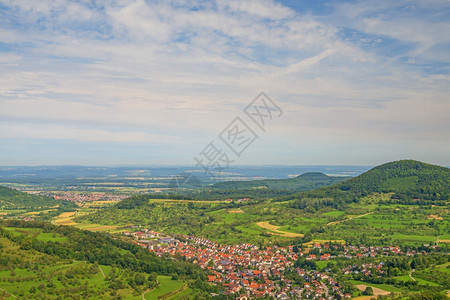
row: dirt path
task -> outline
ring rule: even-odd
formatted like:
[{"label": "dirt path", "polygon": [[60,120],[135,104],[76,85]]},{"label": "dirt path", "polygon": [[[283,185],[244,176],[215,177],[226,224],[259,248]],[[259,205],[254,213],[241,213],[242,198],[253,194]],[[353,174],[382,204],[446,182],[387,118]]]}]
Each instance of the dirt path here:
[{"label": "dirt path", "polygon": [[145,294],[152,290],[153,289],[148,289],[142,293],[142,300],[145,300]]},{"label": "dirt path", "polygon": [[101,272],[103,277],[106,278],[106,277],[100,265],[99,268]]},{"label": "dirt path", "polygon": [[279,226],[272,225],[268,222],[258,222],[257,225],[263,228],[270,230],[271,231],[267,233],[271,234],[276,235],[284,237],[302,237],[305,235],[301,234],[294,233],[278,230],[281,227]]},{"label": "dirt path", "polygon": [[0,290],[4,292],[17,299],[18,297],[1,288],[0,289]]},{"label": "dirt path", "polygon": [[416,281],[416,279],[412,277],[412,273],[416,270],[415,269],[411,269],[413,270],[409,273],[409,277],[414,281]]},{"label": "dirt path", "polygon": [[159,285],[160,284],[159,281],[156,281],[157,283],[156,287],[150,289],[150,288],[143,292],[142,295],[142,299],[145,300],[145,294],[157,288]]},{"label": "dirt path", "polygon": [[374,213],[375,212],[371,212],[364,214],[349,218],[339,221],[329,222],[331,223],[326,224],[326,226],[333,225],[343,222],[354,219],[363,217]]}]

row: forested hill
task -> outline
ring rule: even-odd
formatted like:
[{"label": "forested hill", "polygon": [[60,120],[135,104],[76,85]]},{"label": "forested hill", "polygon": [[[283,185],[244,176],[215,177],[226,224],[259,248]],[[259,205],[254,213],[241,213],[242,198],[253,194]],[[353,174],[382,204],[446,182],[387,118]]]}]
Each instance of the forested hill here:
[{"label": "forested hill", "polygon": [[56,200],[52,198],[38,195],[33,195],[22,192],[9,188],[0,186],[0,209],[32,209],[47,208],[54,207],[58,205],[66,204],[69,206],[74,205],[67,201]]},{"label": "forested hill", "polygon": [[241,189],[265,189],[278,190],[303,191],[320,188],[321,187],[330,185],[341,182],[349,178],[348,177],[336,176],[328,176],[319,172],[308,172],[294,178],[282,179],[267,179],[263,180],[241,181],[227,181],[214,184],[212,188],[217,189],[228,189],[232,190]]},{"label": "forested hill", "polygon": [[444,204],[449,200],[450,192],[450,169],[413,160],[402,160],[384,164],[376,167],[356,177],[332,186],[321,188],[316,190],[298,193],[292,196],[298,200],[294,206],[301,208],[305,205],[307,201],[320,200],[324,203],[333,206],[345,203],[357,202],[363,197],[377,193],[391,193],[390,197],[392,201],[397,203],[434,204]]}]

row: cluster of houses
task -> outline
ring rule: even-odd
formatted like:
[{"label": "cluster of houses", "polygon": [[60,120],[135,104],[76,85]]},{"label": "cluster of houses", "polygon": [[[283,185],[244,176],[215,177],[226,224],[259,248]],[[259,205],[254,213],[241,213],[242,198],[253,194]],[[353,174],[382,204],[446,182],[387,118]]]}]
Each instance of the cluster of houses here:
[{"label": "cluster of houses", "polygon": [[360,273],[366,276],[382,276],[385,272],[386,271],[382,269],[385,263],[381,262],[377,264],[371,263],[369,263],[349,265],[342,270],[343,274],[345,275],[352,274],[356,274]]},{"label": "cluster of houses", "polygon": [[[385,256],[400,255],[413,256],[417,254],[422,254],[416,250],[410,249],[403,252],[399,247],[387,246],[369,246],[361,245],[357,246],[353,245],[335,244],[330,244],[327,243],[323,244],[314,244],[312,249],[319,249],[320,255],[310,254],[306,256],[306,260],[328,260],[336,257],[355,258],[368,257]],[[338,251],[338,254],[333,255],[329,253],[335,252]],[[428,247],[430,245],[423,245]]]},{"label": "cluster of houses", "polygon": [[[147,233],[140,231],[133,235],[147,238],[146,234],[154,235],[157,240],[136,240],[138,244],[147,248],[159,256],[168,254],[174,257],[180,255],[210,271],[208,278],[209,282],[222,286],[224,295],[234,294],[242,295],[241,299],[260,297],[267,295],[280,299],[302,298],[306,297],[310,299],[330,299],[350,297],[342,292],[340,285],[326,273],[315,271],[307,271],[300,268],[294,268],[294,263],[302,253],[294,250],[294,246],[284,247],[273,246],[262,250],[253,244],[230,245],[220,245],[207,239],[190,236],[182,236],[178,238],[168,237],[159,237],[153,233]],[[293,270],[302,278],[304,283],[299,285],[285,275],[286,269]]]},{"label": "cluster of houses", "polygon": [[[325,261],[337,257],[354,258],[422,254],[412,250],[403,251],[398,247],[386,247],[324,243],[315,243],[308,250],[293,246],[279,247],[275,245],[261,249],[254,245],[246,243],[238,245],[221,245],[207,239],[193,236],[180,235],[176,236],[169,236],[147,229],[135,228],[136,232],[126,234],[134,237],[137,244],[148,249],[158,256],[169,255],[175,258],[180,256],[192,262],[209,271],[208,281],[213,284],[220,285],[225,295],[233,294],[240,295],[240,299],[246,299],[269,296],[279,299],[305,298],[312,299],[322,299],[351,298],[350,294],[344,292],[342,286],[331,277],[328,268],[322,272],[295,267],[295,263],[301,256],[310,261]],[[365,263],[349,265],[341,270],[345,274],[362,274],[370,276],[380,276],[386,271],[383,270],[384,262],[378,263]],[[291,280],[293,271],[301,280]]]},{"label": "cluster of houses", "polygon": [[[65,200],[74,202],[79,203],[97,201],[120,201],[128,197],[128,195],[114,194],[108,194],[101,192],[91,192],[81,193],[69,191],[56,191],[48,192],[50,191],[30,190],[22,190],[29,194],[40,195],[44,196],[51,197],[57,200]],[[69,186],[65,188],[70,188]]]},{"label": "cluster of houses", "polygon": [[130,196],[125,195],[114,194],[96,193],[86,193],[66,192],[54,192],[50,193],[45,193],[49,196],[55,199],[60,200],[65,200],[74,202],[79,203],[97,201],[120,201]]}]

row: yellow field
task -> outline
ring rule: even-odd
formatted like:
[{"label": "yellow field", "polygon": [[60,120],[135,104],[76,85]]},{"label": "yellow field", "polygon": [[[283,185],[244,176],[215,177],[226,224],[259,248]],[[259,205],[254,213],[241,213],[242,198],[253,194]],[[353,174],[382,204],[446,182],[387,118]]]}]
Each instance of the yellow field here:
[{"label": "yellow field", "polygon": [[102,225],[96,224],[76,224],[75,227],[86,230],[93,231],[106,231],[117,230],[117,226]]},{"label": "yellow field", "polygon": [[289,238],[298,237],[302,237],[305,235],[301,234],[288,232],[277,230],[281,227],[279,226],[272,225],[268,222],[258,222],[257,225],[265,229],[271,230],[267,233],[274,235],[285,237],[291,237]]},{"label": "yellow field", "polygon": [[443,217],[438,215],[432,215],[434,214],[430,215],[426,218],[430,219],[443,220]]},{"label": "yellow field", "polygon": [[68,218],[73,216],[77,213],[75,212],[66,212],[62,213],[57,217],[62,219],[64,218]]},{"label": "yellow field", "polygon": [[305,251],[308,252],[311,250],[312,246],[316,243],[320,244],[324,244],[330,242],[334,243],[345,244],[345,240],[327,240],[315,239],[311,241],[303,244],[304,247],[306,247]]},{"label": "yellow field", "polygon": [[35,215],[41,213],[38,211],[34,211],[32,212],[28,212],[23,215]]},{"label": "yellow field", "polygon": [[75,216],[76,212],[65,212],[63,213],[62,213],[54,219],[53,223],[57,225],[74,225],[77,223],[73,222],[73,217]]},{"label": "yellow field", "polygon": [[237,209],[233,210],[229,210],[228,212],[232,214],[235,213],[244,213],[244,211],[240,209]]},{"label": "yellow field", "polygon": [[102,206],[108,204],[114,203],[118,203],[120,201],[114,200],[101,200],[97,201],[85,202],[83,206],[84,207],[98,206]]},{"label": "yellow field", "polygon": [[[377,298],[376,297],[376,296],[381,295],[390,295],[390,292],[386,291],[376,287],[372,287],[374,295],[369,297]],[[355,286],[361,291],[364,291],[367,287],[368,286],[363,284],[359,284]],[[359,297],[357,298],[354,299],[363,299]],[[365,299],[367,298],[363,298]],[[372,298],[368,298],[370,299]]]},{"label": "yellow field", "polygon": [[53,220],[53,223],[57,225],[64,225],[73,226],[82,229],[92,231],[112,231],[121,232],[117,228],[117,226],[110,226],[98,224],[93,224],[75,223],[73,220],[75,216],[81,216],[89,213],[95,211],[88,206],[99,206],[117,202],[113,200],[109,200],[107,201],[101,201],[85,202],[83,206],[78,208],[77,211],[70,212],[66,212],[62,213]]},{"label": "yellow field", "polygon": [[57,225],[62,225],[73,226],[77,224],[78,223],[76,223],[71,219],[62,219],[52,222]]}]

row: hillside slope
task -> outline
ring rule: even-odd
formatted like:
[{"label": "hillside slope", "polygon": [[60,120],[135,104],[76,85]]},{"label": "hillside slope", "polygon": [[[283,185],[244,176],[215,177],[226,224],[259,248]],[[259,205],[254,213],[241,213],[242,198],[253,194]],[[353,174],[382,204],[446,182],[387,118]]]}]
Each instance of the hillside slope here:
[{"label": "hillside slope", "polygon": [[176,275],[186,282],[197,280],[201,283],[206,279],[205,272],[197,266],[184,261],[177,261],[158,257],[151,252],[133,243],[123,241],[106,234],[86,231],[67,226],[57,226],[44,222],[26,222],[18,220],[0,220],[0,277],[7,278],[2,284],[2,289],[22,299],[73,299],[79,299],[80,294],[83,299],[142,299],[141,295],[144,291],[157,285],[156,279],[158,275]]},{"label": "hillside slope", "polygon": [[52,198],[38,195],[33,195],[29,194],[6,187],[0,186],[0,209],[36,209],[49,208],[62,205],[71,206],[75,205],[67,201],[56,200]]},{"label": "hillside slope", "polygon": [[412,160],[402,160],[388,163],[378,166],[356,177],[349,180],[332,186],[321,188],[316,190],[298,193],[293,195],[293,199],[298,199],[295,205],[298,208],[302,208],[308,200],[321,200],[322,204],[333,206],[345,203],[357,202],[363,197],[376,193],[391,193],[390,199],[398,203],[411,204],[432,204],[443,205],[449,199],[450,193],[450,169],[421,162]]}]

